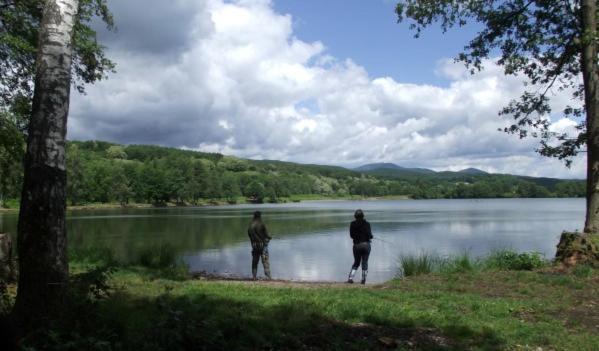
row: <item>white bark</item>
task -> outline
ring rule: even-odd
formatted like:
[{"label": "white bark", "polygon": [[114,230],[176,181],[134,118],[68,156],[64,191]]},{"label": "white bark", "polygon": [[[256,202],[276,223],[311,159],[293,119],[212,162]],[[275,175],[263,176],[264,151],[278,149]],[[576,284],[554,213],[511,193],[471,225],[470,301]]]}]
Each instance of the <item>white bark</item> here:
[{"label": "white bark", "polygon": [[38,45],[34,95],[25,160],[24,177],[18,228],[19,278],[18,292],[13,312],[18,326],[21,330],[27,330],[41,323],[46,323],[56,317],[60,312],[68,279],[67,240],[66,229],[66,165],[65,149],[70,92],[70,80],[73,32],[79,0],[45,0]]},{"label": "white bark", "polygon": [[45,120],[48,129],[32,131],[37,142],[28,144],[29,155],[36,155],[39,163],[65,170],[65,149],[66,123],[69,107],[71,59],[72,51],[72,36],[76,13],[78,8],[78,0],[46,0],[40,37],[36,67],[36,91],[42,106],[33,111],[32,120]]}]

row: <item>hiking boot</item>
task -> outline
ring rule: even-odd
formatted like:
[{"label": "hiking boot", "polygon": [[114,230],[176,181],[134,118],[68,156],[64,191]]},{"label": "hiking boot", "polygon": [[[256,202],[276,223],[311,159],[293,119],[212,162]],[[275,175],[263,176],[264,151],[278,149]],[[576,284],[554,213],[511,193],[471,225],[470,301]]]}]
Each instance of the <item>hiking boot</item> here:
[{"label": "hiking boot", "polygon": [[353,279],[356,272],[356,271],[357,270],[352,268],[349,274],[348,278],[347,283],[351,284],[354,283]]}]

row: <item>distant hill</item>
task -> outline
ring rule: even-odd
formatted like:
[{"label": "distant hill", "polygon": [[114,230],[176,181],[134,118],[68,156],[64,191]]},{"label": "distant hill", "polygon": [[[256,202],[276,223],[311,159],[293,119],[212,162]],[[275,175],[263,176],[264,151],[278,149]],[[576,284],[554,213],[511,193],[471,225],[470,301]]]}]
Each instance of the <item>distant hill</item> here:
[{"label": "distant hill", "polygon": [[363,172],[364,172],[381,169],[404,169],[404,168],[392,163],[374,163],[370,164],[367,164],[353,169],[356,171]]},{"label": "distant hill", "polygon": [[[415,174],[435,174],[439,173],[444,174],[452,174],[475,175],[488,175],[489,173],[476,168],[467,168],[456,172],[446,171],[436,172],[432,170],[424,168],[410,168],[402,167],[393,163],[371,163],[353,169],[354,171],[375,174],[392,174],[400,176],[400,175]],[[390,171],[396,171],[394,172],[388,172]]]},{"label": "distant hill", "polygon": [[486,172],[476,168],[468,168],[457,171],[442,171],[436,172],[432,170],[424,168],[407,168],[399,166],[393,163],[371,163],[353,169],[353,171],[380,178],[387,179],[415,181],[417,180],[433,182],[463,182],[470,183],[494,179],[510,179],[510,182],[527,181],[546,188],[552,191],[555,190],[558,184],[565,181],[584,182],[580,180],[568,180],[552,178],[523,176],[506,174],[495,174]]},{"label": "distant hill", "polygon": [[466,174],[470,174],[485,175],[489,174],[489,173],[476,168],[467,168],[457,172],[457,173]]},{"label": "distant hill", "polygon": [[386,177],[396,177],[415,176],[425,174],[435,174],[436,172],[432,170],[423,168],[410,168],[402,167],[392,163],[371,163],[373,164],[368,164],[352,169],[357,172],[361,172]]}]

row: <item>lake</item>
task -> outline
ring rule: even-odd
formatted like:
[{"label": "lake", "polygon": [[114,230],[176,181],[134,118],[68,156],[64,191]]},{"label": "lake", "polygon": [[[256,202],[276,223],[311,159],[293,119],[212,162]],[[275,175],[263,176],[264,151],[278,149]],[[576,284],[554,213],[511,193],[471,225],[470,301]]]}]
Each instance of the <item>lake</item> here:
[{"label": "lake", "polygon": [[[265,224],[274,238],[270,245],[270,257],[273,278],[315,281],[344,281],[353,261],[352,246],[348,230],[355,209],[362,208],[375,236],[369,263],[369,282],[380,282],[393,278],[397,271],[397,263],[399,255],[432,252],[445,255],[467,252],[474,256],[482,256],[495,249],[509,248],[521,251],[539,251],[549,258],[553,257],[560,234],[564,230],[582,229],[584,220],[585,199],[498,199],[466,200],[313,201],[282,204],[136,209],[86,210],[69,211],[67,220],[69,248],[110,247],[118,258],[125,261],[136,255],[142,248],[169,243],[193,271],[250,276],[251,253],[246,230],[254,210],[262,211]],[[13,213],[0,213],[0,232],[16,233],[17,215]]]}]

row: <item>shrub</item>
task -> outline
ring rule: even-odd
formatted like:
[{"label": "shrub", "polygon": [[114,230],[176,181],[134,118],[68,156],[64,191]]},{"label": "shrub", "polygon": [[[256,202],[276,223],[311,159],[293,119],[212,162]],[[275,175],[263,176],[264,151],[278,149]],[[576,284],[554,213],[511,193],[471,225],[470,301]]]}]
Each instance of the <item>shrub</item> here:
[{"label": "shrub", "polygon": [[501,251],[496,251],[489,255],[485,261],[487,268],[503,270],[531,270],[542,267],[547,263],[538,252],[526,252],[520,253],[510,250],[499,250]]}]

